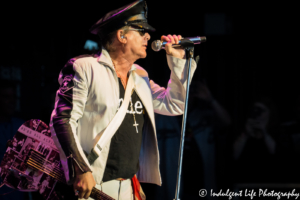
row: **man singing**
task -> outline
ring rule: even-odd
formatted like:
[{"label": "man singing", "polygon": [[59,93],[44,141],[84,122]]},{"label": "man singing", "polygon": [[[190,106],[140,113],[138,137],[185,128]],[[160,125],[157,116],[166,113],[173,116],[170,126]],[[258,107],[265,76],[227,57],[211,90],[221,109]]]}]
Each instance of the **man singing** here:
[{"label": "man singing", "polygon": [[[182,37],[175,35],[162,36],[160,40],[168,42],[165,46],[167,60],[171,73],[167,89],[161,87],[148,78],[148,73],[134,62],[139,59],[147,57],[146,51],[150,37],[149,32],[156,30],[147,23],[147,6],[145,1],[140,0],[108,13],[90,28],[91,33],[99,35],[102,43],[102,50],[98,55],[77,57],[69,60],[60,73],[59,78],[60,88],[57,92],[55,106],[51,118],[50,126],[53,139],[60,152],[61,160],[67,182],[73,185],[75,193],[81,198],[88,199],[94,186],[95,187],[115,199],[129,200],[134,199],[146,199],[139,185],[139,181],[161,185],[161,179],[159,169],[159,159],[154,118],[154,112],[165,115],[179,115],[183,114],[187,81],[186,72],[187,62],[184,49],[174,49],[172,45],[177,44]],[[134,85],[130,92],[129,104],[124,111],[120,109],[130,85]],[[94,147],[98,148],[101,153],[95,159],[90,159]],[[107,136],[110,140],[101,146],[96,143]],[[115,131],[111,132],[105,131],[110,124],[114,128],[114,124],[121,124],[115,126]],[[192,75],[196,68],[196,62],[192,61]],[[122,118],[113,118],[118,114],[124,114]]]}]

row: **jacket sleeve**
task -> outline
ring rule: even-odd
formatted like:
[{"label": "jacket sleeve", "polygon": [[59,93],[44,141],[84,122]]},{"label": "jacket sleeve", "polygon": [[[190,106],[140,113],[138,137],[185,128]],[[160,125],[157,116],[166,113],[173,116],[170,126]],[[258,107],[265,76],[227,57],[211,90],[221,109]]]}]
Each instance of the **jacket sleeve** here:
[{"label": "jacket sleeve", "polygon": [[82,117],[88,93],[88,85],[84,71],[81,66],[75,65],[75,59],[71,59],[64,67],[61,71],[58,79],[60,87],[56,94],[55,106],[51,116],[50,127],[52,137],[56,145],[60,152],[60,156],[67,183],[71,185],[74,180],[75,176],[74,164],[76,163],[83,172],[91,171],[90,166],[78,139],[77,132],[78,120]]},{"label": "jacket sleeve", "polygon": [[[167,88],[161,87],[150,80],[150,85],[152,94],[154,111],[159,114],[167,115],[171,116],[183,114],[184,110],[184,106],[186,94],[187,76],[188,60],[184,59],[177,58],[169,55],[167,55],[167,59],[168,65],[171,71],[171,73]],[[196,69],[196,64],[195,60],[192,60],[191,67],[191,79]]]}]

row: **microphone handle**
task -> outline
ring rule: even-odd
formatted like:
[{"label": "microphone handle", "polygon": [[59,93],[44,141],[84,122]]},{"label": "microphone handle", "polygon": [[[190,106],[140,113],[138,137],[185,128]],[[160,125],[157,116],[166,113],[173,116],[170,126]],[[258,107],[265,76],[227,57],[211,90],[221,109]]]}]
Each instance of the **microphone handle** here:
[{"label": "microphone handle", "polygon": [[[200,37],[199,36],[195,37],[191,37],[181,38],[184,39],[188,39],[194,43],[195,44],[201,44],[199,43],[204,42],[206,41],[206,37],[204,36]],[[179,44],[175,44],[171,46],[173,47],[181,47],[181,41],[179,41]],[[166,44],[169,42],[162,42],[161,50],[162,49],[164,49]]]}]

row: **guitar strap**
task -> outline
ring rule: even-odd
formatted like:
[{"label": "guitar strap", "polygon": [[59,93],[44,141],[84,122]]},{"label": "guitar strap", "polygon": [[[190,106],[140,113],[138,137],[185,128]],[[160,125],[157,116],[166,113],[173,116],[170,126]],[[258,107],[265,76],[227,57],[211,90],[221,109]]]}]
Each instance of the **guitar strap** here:
[{"label": "guitar strap", "polygon": [[92,164],[100,155],[102,150],[111,139],[121,124],[126,114],[130,99],[134,88],[134,84],[133,75],[134,74],[130,73],[126,88],[123,102],[118,111],[108,125],[105,130],[97,135],[96,140],[96,142],[99,137],[98,142],[95,143],[95,144],[87,158],[88,158],[89,163]]}]

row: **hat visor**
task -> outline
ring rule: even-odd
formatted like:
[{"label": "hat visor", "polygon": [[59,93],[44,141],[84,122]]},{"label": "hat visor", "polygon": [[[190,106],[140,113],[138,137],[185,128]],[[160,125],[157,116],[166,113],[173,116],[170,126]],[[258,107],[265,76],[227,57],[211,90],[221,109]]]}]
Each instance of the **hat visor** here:
[{"label": "hat visor", "polygon": [[131,24],[131,26],[141,28],[146,30],[147,31],[153,32],[157,30],[154,28],[146,22],[139,22],[137,23]]}]

